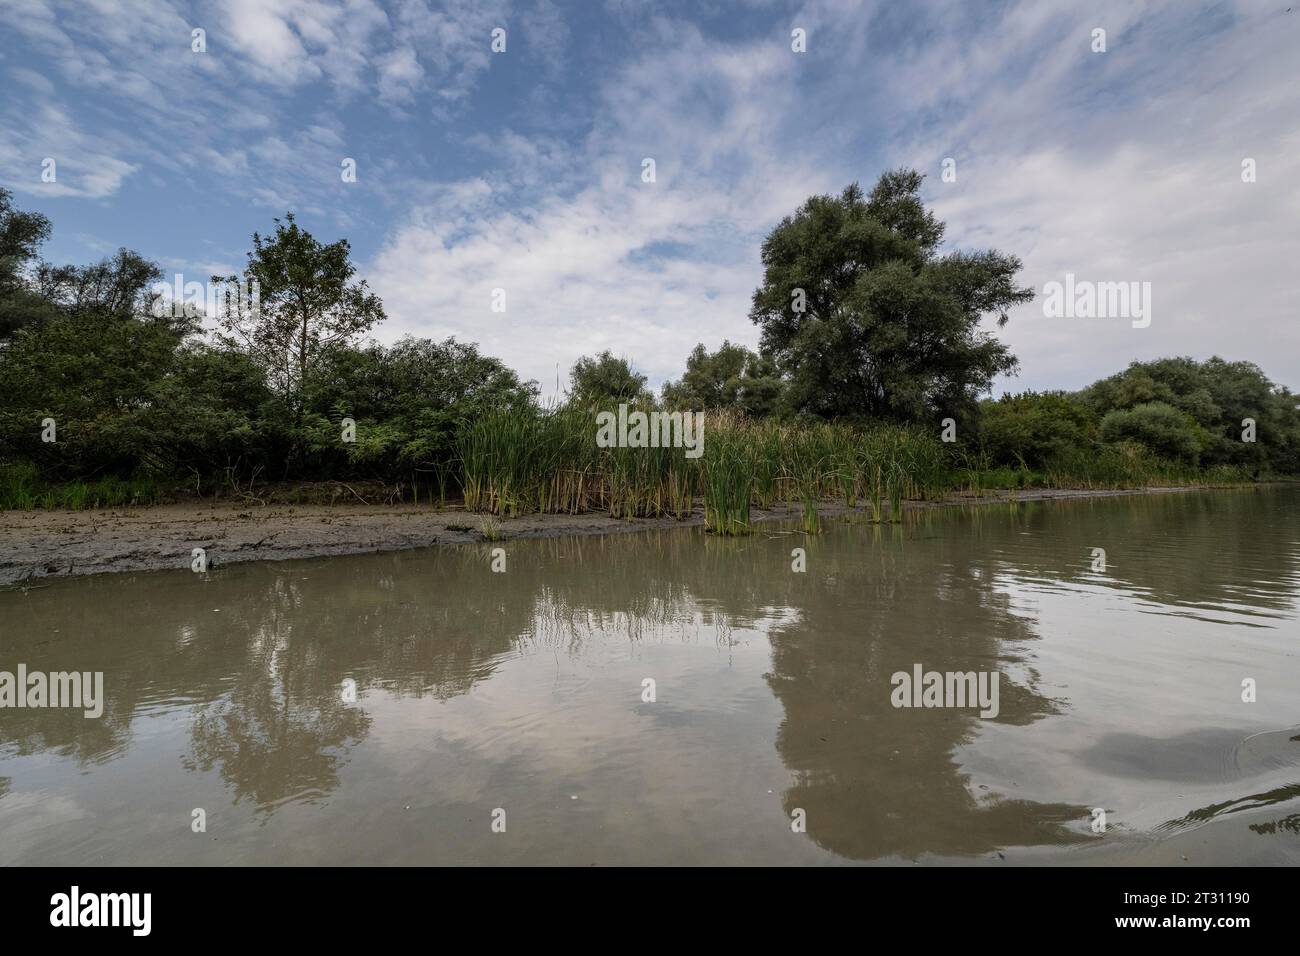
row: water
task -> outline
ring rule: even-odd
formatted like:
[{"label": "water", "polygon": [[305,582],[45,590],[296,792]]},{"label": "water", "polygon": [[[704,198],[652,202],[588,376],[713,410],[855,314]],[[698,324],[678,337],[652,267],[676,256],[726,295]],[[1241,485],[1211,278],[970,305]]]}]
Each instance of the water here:
[{"label": "water", "polygon": [[[314,560],[58,580],[36,590],[0,592],[0,669],[103,671],[107,705],[98,721],[71,710],[0,709],[0,864],[837,863],[1293,863],[1300,860],[1300,627],[1300,489],[1145,496],[931,511],[899,527],[833,524],[818,538],[773,526],[746,540],[722,540],[691,530],[505,543],[507,572],[490,572],[489,546]],[[1000,670],[1000,714],[982,720],[975,710],[893,708],[890,675],[919,663],[927,670]],[[807,549],[807,573],[791,572],[793,547]],[[1106,572],[1092,571],[1092,548],[1106,549]],[[1242,702],[1243,679],[1257,681],[1257,701]],[[1106,810],[1106,832],[1094,832],[1093,807]],[[206,832],[193,832],[196,808],[206,813]],[[340,689],[349,678],[358,686],[355,704]],[[644,679],[654,679],[655,701],[643,701]]]}]

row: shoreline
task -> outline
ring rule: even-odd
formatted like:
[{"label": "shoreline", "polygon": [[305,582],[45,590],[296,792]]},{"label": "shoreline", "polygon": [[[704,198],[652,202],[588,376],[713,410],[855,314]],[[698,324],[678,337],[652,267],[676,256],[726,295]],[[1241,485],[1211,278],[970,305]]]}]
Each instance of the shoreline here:
[{"label": "shoreline", "polygon": [[[39,578],[190,568],[192,548],[204,548],[210,569],[247,561],[272,561],[349,555],[489,541],[482,528],[493,528],[492,542],[516,539],[606,534],[704,525],[701,510],[683,521],[672,518],[616,519],[602,513],[527,515],[506,519],[449,508],[405,504],[263,505],[225,502],[204,504],[175,504],[78,511],[0,511],[0,586],[23,586]],[[1173,493],[1212,490],[1209,485],[1106,490],[1048,490],[988,491],[979,497],[955,494],[936,501],[906,501],[903,510]],[[778,506],[767,510],[751,509],[751,522],[760,523],[799,517],[799,507]],[[837,517],[849,511],[843,502],[826,501],[818,508],[823,517]]]}]

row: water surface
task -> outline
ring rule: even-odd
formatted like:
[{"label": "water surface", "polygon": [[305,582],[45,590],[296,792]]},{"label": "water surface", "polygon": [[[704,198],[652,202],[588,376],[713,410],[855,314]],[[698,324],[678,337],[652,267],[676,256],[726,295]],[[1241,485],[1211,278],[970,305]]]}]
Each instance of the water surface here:
[{"label": "water surface", "polygon": [[[928,511],[892,528],[834,522],[817,538],[774,525],[745,540],[720,540],[695,529],[505,543],[506,573],[492,573],[488,545],[399,553],[70,579],[0,594],[0,669],[103,671],[107,705],[98,721],[73,710],[0,710],[0,864],[984,863],[1292,863],[1300,861],[1300,631],[1300,489],[1280,489],[1047,502]],[[893,708],[890,676],[919,664],[939,671],[1000,671],[1000,714],[982,720],[975,709]],[[794,547],[806,549],[807,572],[791,571]],[[1093,832],[1093,808],[1106,809],[1106,831]],[[1242,702],[1245,678],[1257,681],[1257,701]],[[1106,571],[1092,571],[1094,548],[1106,549]],[[192,831],[195,808],[206,813],[206,833]],[[655,701],[643,701],[644,680],[654,680]]]}]

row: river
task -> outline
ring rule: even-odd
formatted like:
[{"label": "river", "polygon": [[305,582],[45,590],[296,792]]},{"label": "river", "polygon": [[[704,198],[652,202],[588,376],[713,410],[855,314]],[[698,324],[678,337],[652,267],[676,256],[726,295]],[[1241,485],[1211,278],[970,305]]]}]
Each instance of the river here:
[{"label": "river", "polygon": [[[0,671],[103,673],[103,714],[95,719],[74,708],[0,708],[0,864],[710,864],[943,863],[984,864],[1276,864],[1300,862],[1300,488],[1285,487],[933,509],[910,514],[901,527],[832,521],[814,538],[789,525],[760,526],[750,538],[718,539],[696,528],[482,544],[368,555],[58,579],[0,592]],[[922,671],[993,674],[1000,690],[996,717],[971,706],[895,707],[892,675]]]}]

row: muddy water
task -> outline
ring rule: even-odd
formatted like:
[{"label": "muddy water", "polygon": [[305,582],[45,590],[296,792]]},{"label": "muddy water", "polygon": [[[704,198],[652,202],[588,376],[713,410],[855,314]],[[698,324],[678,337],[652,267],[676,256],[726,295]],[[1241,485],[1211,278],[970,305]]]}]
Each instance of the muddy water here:
[{"label": "muddy water", "polygon": [[[836,523],[815,539],[771,526],[747,540],[717,540],[694,530],[505,543],[506,572],[492,573],[488,545],[400,553],[70,579],[0,594],[0,671],[103,671],[106,703],[99,720],[65,709],[0,709],[0,864],[571,863],[1237,863],[1300,863],[1300,489],[1037,503],[918,513],[902,528]],[[893,707],[891,674],[923,670],[1000,672],[999,715],[983,720],[974,708]],[[794,547],[806,549],[807,572],[791,571]],[[1242,702],[1244,679],[1257,681],[1256,701]],[[1106,549],[1106,570],[1093,570],[1093,548]]]}]

